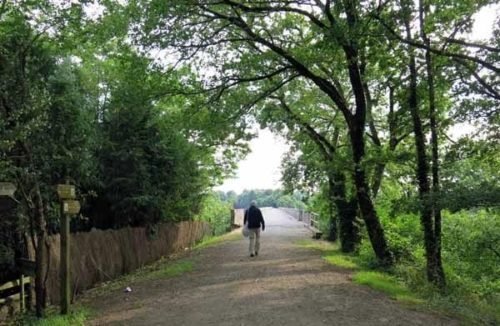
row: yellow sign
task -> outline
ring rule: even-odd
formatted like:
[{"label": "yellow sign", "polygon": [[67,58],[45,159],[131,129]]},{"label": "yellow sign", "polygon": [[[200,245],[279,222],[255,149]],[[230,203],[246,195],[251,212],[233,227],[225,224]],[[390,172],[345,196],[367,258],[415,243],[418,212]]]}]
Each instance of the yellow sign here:
[{"label": "yellow sign", "polygon": [[15,184],[8,182],[0,182],[0,196],[7,196],[12,197],[17,188],[15,185]]},{"label": "yellow sign", "polygon": [[62,184],[58,184],[57,187],[57,192],[60,199],[74,199],[76,196],[75,190],[75,186],[74,185]]},{"label": "yellow sign", "polygon": [[81,207],[79,201],[73,200],[66,200],[64,201],[63,202],[63,212],[66,214],[72,214],[72,215],[80,213],[79,212]]}]

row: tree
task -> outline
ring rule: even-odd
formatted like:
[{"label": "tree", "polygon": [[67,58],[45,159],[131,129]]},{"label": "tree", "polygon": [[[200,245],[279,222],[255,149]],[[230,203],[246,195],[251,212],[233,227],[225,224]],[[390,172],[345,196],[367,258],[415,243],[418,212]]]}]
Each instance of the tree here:
[{"label": "tree", "polygon": [[89,138],[92,133],[87,120],[89,111],[77,70],[44,32],[37,31],[31,27],[29,13],[33,8],[20,5],[6,4],[0,27],[0,58],[1,64],[0,105],[1,122],[0,131],[1,137],[0,154],[2,170],[2,179],[13,180],[17,186],[18,209],[16,215],[11,216],[13,222],[24,236],[24,246],[28,245],[26,233],[29,232],[35,252],[36,268],[35,286],[37,315],[42,316],[45,303],[45,289],[48,245],[45,240],[47,233],[56,231],[58,227],[58,210],[55,204],[56,196],[53,189],[54,184],[68,178],[75,180],[89,175],[95,162],[88,157],[91,150]]},{"label": "tree", "polygon": [[[320,100],[323,95],[314,88],[308,92],[308,85],[296,80],[283,87],[278,96],[273,96],[267,101],[259,119],[267,126],[272,126],[274,130],[282,133],[289,141],[295,143],[291,150],[300,152],[300,163],[305,165],[304,170],[310,172],[316,169],[316,172],[300,175],[296,173],[294,169],[299,166],[290,164],[291,153],[285,161],[289,170],[285,170],[284,176],[288,187],[293,188],[292,183],[321,184],[327,179],[329,214],[330,223],[328,237],[329,241],[336,241],[339,236],[339,224],[341,228],[340,234],[341,246],[346,253],[354,251],[359,240],[358,227],[356,223],[357,209],[357,199],[347,192],[348,187],[345,172],[351,161],[345,157],[346,153],[338,150],[346,140],[339,135],[345,133],[334,109],[328,106],[328,99],[324,102]],[[297,93],[300,89],[302,97],[298,98],[284,95]],[[301,180],[302,176],[308,180]]]},{"label": "tree", "polygon": [[[364,218],[374,250],[381,263],[390,264],[392,260],[372,199],[363,161],[365,154],[365,126],[367,110],[361,70],[363,51],[362,43],[355,35],[356,31],[364,25],[361,9],[356,6],[354,1],[348,1],[345,6],[337,2],[333,4],[308,3],[315,11],[301,10],[302,3],[288,2],[284,4],[271,1],[257,4],[249,4],[227,0],[213,4],[202,2],[186,2],[141,4],[142,8],[149,8],[147,22],[138,33],[146,44],[172,49],[177,48],[184,59],[203,59],[196,55],[203,48],[207,59],[213,59],[211,66],[218,67],[214,63],[223,56],[226,60],[220,65],[225,71],[216,71],[223,77],[215,79],[219,82],[208,86],[215,91],[215,98],[220,98],[226,91],[239,85],[248,85],[250,90],[257,88],[259,95],[242,107],[249,107],[295,78],[303,78],[318,87],[331,101],[343,116],[348,129],[354,165],[352,172],[360,209]],[[349,78],[348,86],[353,95],[352,103],[337,81],[333,67],[337,67]],[[326,57],[333,55],[340,64],[328,65],[334,63]],[[257,86],[261,80],[266,85]],[[317,65],[325,59],[325,64]],[[274,18],[269,22],[268,17]]]},{"label": "tree", "polygon": [[[473,54],[468,51],[468,47],[477,47],[483,49],[492,49],[487,46],[468,42],[455,37],[458,32],[467,30],[471,23],[471,15],[488,2],[461,1],[455,11],[444,3],[442,9],[431,10],[430,3],[420,0],[417,5],[409,1],[400,1],[379,8],[375,16],[389,33],[389,37],[397,40],[394,47],[404,46],[406,54],[397,57],[407,60],[408,69],[407,104],[412,116],[416,155],[416,178],[418,182],[420,215],[423,228],[427,263],[427,275],[429,281],[441,288],[445,287],[445,278],[441,260],[441,208],[438,200],[441,195],[440,183],[439,134],[444,132],[447,126],[447,122],[442,115],[450,105],[446,104],[448,93],[454,82],[442,75],[442,71],[453,67],[452,62],[460,63],[467,68],[468,64],[476,65],[491,72],[498,72],[498,68],[479,53]],[[469,73],[483,82],[482,86],[491,90],[494,84],[487,84],[474,69],[468,68]],[[423,58],[424,78],[419,72],[419,58]],[[426,144],[426,132],[430,132],[430,146]],[[388,17],[395,18],[394,23],[388,24]],[[445,44],[439,49],[435,46],[441,42]]]}]

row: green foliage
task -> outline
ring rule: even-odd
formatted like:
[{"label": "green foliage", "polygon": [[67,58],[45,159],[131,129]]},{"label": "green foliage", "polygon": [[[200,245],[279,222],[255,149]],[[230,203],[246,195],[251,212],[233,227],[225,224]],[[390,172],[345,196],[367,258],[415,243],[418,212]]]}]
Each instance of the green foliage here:
[{"label": "green foliage", "polygon": [[320,191],[309,198],[307,205],[309,211],[317,213],[319,216],[320,228],[326,235],[329,230],[331,221],[330,220],[330,205],[328,195],[328,190],[325,184],[320,190]]},{"label": "green foliage", "polygon": [[421,248],[422,240],[422,236],[420,230],[420,220],[418,215],[414,214],[403,214],[392,218],[384,218],[383,223],[384,221],[385,232],[392,250],[397,260],[401,260],[411,262],[413,262],[419,258],[422,254]]},{"label": "green foliage", "polygon": [[88,310],[81,308],[77,309],[73,308],[68,315],[60,315],[59,312],[54,312],[56,311],[50,313],[42,319],[29,315],[24,316],[21,324],[28,326],[65,326],[69,325],[82,326],[86,325],[90,314]]},{"label": "green foliage", "polygon": [[500,178],[498,172],[500,168],[500,160],[498,156],[500,149],[500,143],[496,139],[486,140],[475,140],[467,137],[463,137],[453,144],[449,146],[443,164],[443,192],[441,200],[442,207],[456,212],[462,209],[469,209],[477,207],[498,207],[500,196]]},{"label": "green foliage", "polygon": [[[385,217],[383,221],[388,240],[398,259],[398,264],[390,271],[392,275],[403,281],[409,288],[423,298],[427,300],[435,307],[461,315],[473,323],[496,323],[500,318],[497,307],[500,303],[498,275],[500,240],[500,213],[496,210],[474,210],[455,213],[443,212],[443,228],[442,257],[447,277],[447,290],[439,294],[426,280],[425,261],[425,254],[422,243],[418,216],[414,214],[401,215],[395,218]],[[359,265],[377,268],[376,260],[368,243],[364,241],[359,250],[357,257]]]},{"label": "green foliage", "polygon": [[209,222],[211,226],[213,235],[216,236],[223,234],[231,230],[231,216],[230,212],[232,207],[232,202],[223,201],[214,193],[210,193],[204,197],[203,201],[202,201],[200,213],[196,216],[196,220],[197,219]]},{"label": "green foliage", "polygon": [[500,266],[500,212],[482,210],[478,211],[464,211],[453,214],[447,213],[443,216],[445,220],[443,224],[443,255],[452,286],[482,299],[491,300],[495,305],[500,305],[500,281],[498,275],[498,266]]},{"label": "green foliage", "polygon": [[[165,73],[164,68],[129,43],[128,29],[134,13],[123,5],[107,3],[114,10],[104,12],[103,20],[89,17],[86,3],[68,5],[52,2],[21,2],[3,1],[0,12],[0,181],[11,181],[17,184],[16,208],[2,214],[0,237],[1,259],[0,279],[15,277],[15,257],[26,256],[23,234],[36,234],[46,225],[48,234],[59,231],[59,204],[54,185],[66,181],[76,185],[78,199],[82,205],[82,212],[71,221],[72,231],[84,231],[94,228],[114,228],[143,225],[153,228],[155,223],[192,219],[200,211],[202,199],[209,188],[234,169],[234,163],[248,148],[241,140],[248,140],[249,136],[242,124],[227,119],[225,113],[213,114],[205,109],[210,106],[203,95],[187,97],[178,93],[188,90],[199,94],[199,84],[186,69],[178,73]],[[41,217],[42,221],[36,223],[36,217]]]}]

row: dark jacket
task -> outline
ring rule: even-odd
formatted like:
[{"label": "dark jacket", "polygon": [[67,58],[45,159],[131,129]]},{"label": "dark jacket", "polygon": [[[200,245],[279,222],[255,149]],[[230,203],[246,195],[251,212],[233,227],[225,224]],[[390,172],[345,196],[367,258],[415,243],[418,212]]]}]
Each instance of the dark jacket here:
[{"label": "dark jacket", "polygon": [[262,226],[263,231],[265,228],[265,223],[260,209],[255,206],[251,206],[245,211],[244,218],[244,224],[248,223],[248,228],[252,229],[255,228],[259,228]]}]

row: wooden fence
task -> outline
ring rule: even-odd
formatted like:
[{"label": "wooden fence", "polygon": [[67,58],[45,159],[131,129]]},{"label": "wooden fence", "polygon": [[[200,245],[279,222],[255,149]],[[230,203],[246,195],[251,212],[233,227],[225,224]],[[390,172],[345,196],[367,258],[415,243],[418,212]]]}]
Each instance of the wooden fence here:
[{"label": "wooden fence", "polygon": [[[93,286],[98,283],[111,280],[121,275],[131,272],[140,267],[158,260],[162,257],[189,248],[204,237],[211,234],[210,224],[200,221],[186,221],[174,224],[172,223],[159,225],[156,231],[152,236],[146,228],[125,228],[117,230],[94,230],[90,232],[71,234],[70,244],[71,256],[71,282],[71,292],[73,296]],[[60,254],[60,239],[58,234],[48,237],[47,242],[50,249],[48,253],[47,302],[51,304],[58,304],[60,296],[60,283],[59,268],[61,259]],[[30,248],[30,258],[34,257],[33,248]]]},{"label": "wooden fence", "polygon": [[[5,283],[0,285],[0,314],[2,315],[6,313],[8,316],[12,316],[16,310],[16,305],[18,305],[21,312],[25,310],[26,305],[26,301],[31,302],[31,290],[30,292],[31,278],[21,275],[19,279]],[[3,310],[7,310],[6,312]]]}]

